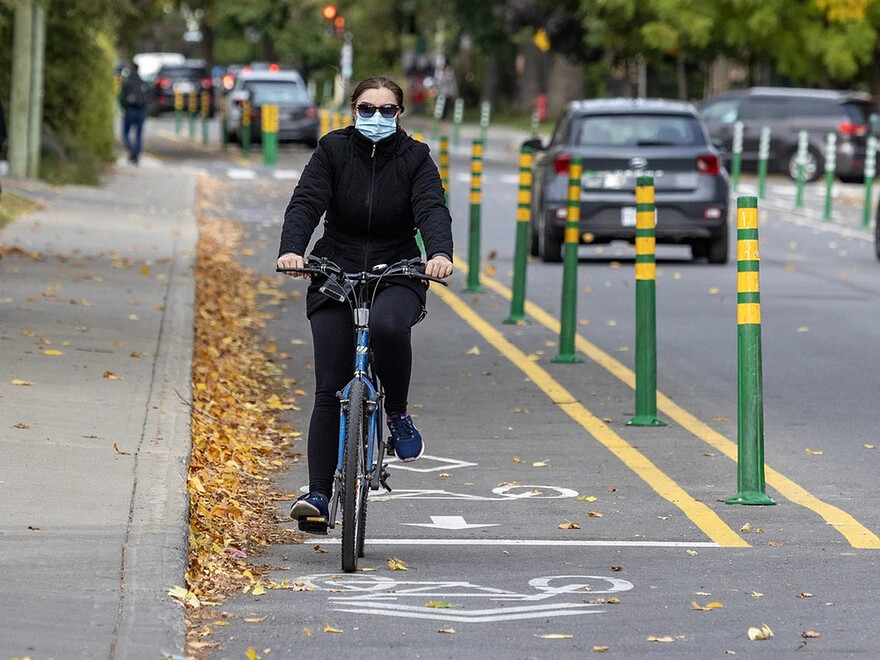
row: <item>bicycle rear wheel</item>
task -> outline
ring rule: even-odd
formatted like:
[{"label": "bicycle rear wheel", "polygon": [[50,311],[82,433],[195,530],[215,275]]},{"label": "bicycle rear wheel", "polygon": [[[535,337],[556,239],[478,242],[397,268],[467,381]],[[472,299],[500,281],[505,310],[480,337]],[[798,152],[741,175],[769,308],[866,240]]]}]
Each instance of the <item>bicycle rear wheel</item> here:
[{"label": "bicycle rear wheel", "polygon": [[343,485],[342,554],[342,571],[353,572],[357,569],[357,558],[363,555],[363,539],[365,531],[366,515],[367,486],[365,476],[365,454],[364,450],[367,428],[366,424],[365,387],[363,382],[356,380],[352,383],[349,395],[345,444],[343,459]]}]

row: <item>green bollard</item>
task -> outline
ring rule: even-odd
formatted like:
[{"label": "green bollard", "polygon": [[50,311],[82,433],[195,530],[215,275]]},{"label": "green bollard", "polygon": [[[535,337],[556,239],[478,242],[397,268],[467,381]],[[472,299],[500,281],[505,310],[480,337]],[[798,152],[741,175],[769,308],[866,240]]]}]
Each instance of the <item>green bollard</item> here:
[{"label": "green bollard", "polygon": [[461,126],[463,119],[464,102],[462,98],[457,98],[454,103],[453,120],[453,135],[452,144],[454,148],[459,146]]},{"label": "green bollard", "polygon": [[491,103],[488,101],[483,101],[481,104],[480,118],[481,140],[484,144],[487,144],[487,134],[490,121],[491,109]]},{"label": "green bollard", "polygon": [[207,146],[209,139],[209,119],[211,106],[210,99],[210,94],[206,91],[201,91],[201,116],[202,138],[202,143]]},{"label": "green bollard", "polygon": [[795,203],[795,209],[803,209],[803,199],[806,161],[808,146],[808,132],[805,130],[800,130],[798,136],[797,161],[797,175]]},{"label": "green bollard", "polygon": [[261,133],[263,156],[265,166],[275,166],[277,162],[278,146],[278,134],[279,124],[278,113],[279,109],[277,105],[263,105],[261,108]]},{"label": "green bollard", "polygon": [[741,167],[743,143],[743,121],[738,121],[734,123],[733,131],[731,176],[732,184],[732,191],[737,193],[739,185],[739,180],[741,172]]},{"label": "green bollard", "polygon": [[578,251],[580,240],[580,200],[582,184],[582,158],[572,157],[569,164],[569,175],[567,213],[565,232],[562,296],[562,304],[560,322],[559,354],[552,361],[556,363],[579,363],[584,361],[575,354],[576,314],[577,301]]},{"label": "green bollard", "polygon": [[188,105],[189,127],[189,136],[191,140],[195,140],[196,136],[196,119],[198,107],[198,100],[195,92],[190,92],[188,95]]},{"label": "green bollard", "polygon": [[769,156],[770,140],[771,130],[769,126],[763,126],[760,133],[759,148],[758,173],[758,199],[764,199]]},{"label": "green bollard", "polygon": [[529,226],[531,217],[532,181],[532,164],[533,160],[532,149],[526,145],[521,148],[519,167],[519,182],[515,245],[513,265],[513,278],[510,313],[503,323],[520,325],[529,323],[524,311],[526,282],[527,256],[529,237]]},{"label": "green bollard", "polygon": [[755,197],[739,197],[737,201],[737,259],[738,381],[738,395],[737,418],[738,424],[737,495],[726,500],[727,504],[762,505],[774,505],[774,501],[765,494],[764,463],[764,444],[761,321],[759,275],[758,202]]},{"label": "green bollard", "polygon": [[872,188],[874,179],[876,175],[876,157],[877,141],[875,136],[871,135],[867,140],[864,175],[865,177],[865,195],[863,207],[862,228],[868,229],[870,223],[872,202]]},{"label": "green bollard", "polygon": [[480,232],[482,192],[481,192],[483,144],[483,140],[474,140],[472,146],[469,231],[467,284],[463,291],[469,293],[479,293],[483,290],[480,284]]},{"label": "green bollard", "polygon": [[632,426],[666,426],[665,422],[657,416],[656,310],[656,258],[654,181],[652,176],[638,176],[636,186],[636,237],[635,241],[636,255],[635,273],[636,285],[636,330],[635,371],[636,380],[635,397],[635,416],[626,423]]},{"label": "green bollard", "polygon": [[182,92],[178,91],[174,91],[174,104],[175,126],[175,134],[179,136],[182,126],[182,117],[184,104]]},{"label": "green bollard", "polygon": [[827,221],[832,219],[833,187],[833,183],[835,178],[836,160],[836,149],[837,135],[834,131],[827,133],[825,155],[825,173],[826,177],[825,196],[823,219]]},{"label": "green bollard", "polygon": [[431,134],[431,140],[437,140],[439,133],[439,125],[445,111],[446,98],[444,94],[439,94],[436,98],[433,113],[433,120]]},{"label": "green bollard", "polygon": [[445,135],[441,135],[439,139],[439,172],[444,192],[445,203],[448,207],[449,201],[449,138]]},{"label": "green bollard", "polygon": [[251,116],[250,101],[245,99],[242,103],[241,112],[241,145],[242,155],[246,158],[250,156],[251,142]]}]

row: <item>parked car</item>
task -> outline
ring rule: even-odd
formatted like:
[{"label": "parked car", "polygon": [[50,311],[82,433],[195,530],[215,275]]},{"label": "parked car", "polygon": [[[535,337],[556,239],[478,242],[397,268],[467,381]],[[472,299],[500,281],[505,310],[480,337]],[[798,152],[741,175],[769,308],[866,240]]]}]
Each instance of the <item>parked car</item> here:
[{"label": "parked car", "polygon": [[617,99],[578,100],[569,103],[556,125],[551,139],[546,148],[538,139],[525,142],[544,153],[537,158],[534,170],[531,227],[531,253],[546,262],[557,262],[562,259],[564,226],[566,221],[569,162],[574,155],[582,158],[580,243],[602,244],[615,240],[635,241],[635,189],[637,175],[650,175],[654,177],[657,243],[690,244],[694,258],[706,258],[711,263],[726,263],[729,250],[728,210],[729,181],[718,152],[712,145],[695,107],[691,103],[654,99]]},{"label": "parked car", "polygon": [[261,114],[263,105],[277,105],[279,110],[279,142],[301,142],[315,148],[319,135],[319,115],[317,106],[309,93],[301,75],[295,71],[252,70],[238,74],[233,88],[227,96],[227,136],[230,142],[241,142],[241,120],[244,101],[248,101],[250,106],[251,140],[261,142]]},{"label": "parked car", "polygon": [[163,112],[174,109],[174,97],[176,92],[181,92],[184,96],[184,108],[188,107],[188,95],[193,92],[197,94],[198,111],[201,112],[201,92],[208,92],[210,100],[210,116],[214,115],[215,93],[213,79],[201,60],[189,60],[179,64],[165,64],[160,67],[153,81],[153,96],[150,107],[151,115],[156,116]]},{"label": "parked car", "polygon": [[135,54],[132,59],[138,65],[140,78],[151,83],[162,65],[167,64],[171,65],[178,64],[182,64],[186,61],[184,55],[180,53],[168,52],[146,52]]},{"label": "parked car", "polygon": [[797,153],[799,130],[807,130],[809,138],[805,175],[806,181],[812,181],[824,174],[827,133],[835,132],[837,136],[836,173],[843,182],[862,182],[867,138],[871,128],[871,117],[875,110],[871,96],[862,92],[772,87],[754,87],[749,89],[725,93],[702,104],[700,112],[712,138],[723,146],[725,160],[729,162],[732,155],[732,139],[735,121],[743,121],[742,167],[754,169],[757,163],[761,127],[769,125],[771,132],[768,171],[783,172],[795,180],[798,174]]}]

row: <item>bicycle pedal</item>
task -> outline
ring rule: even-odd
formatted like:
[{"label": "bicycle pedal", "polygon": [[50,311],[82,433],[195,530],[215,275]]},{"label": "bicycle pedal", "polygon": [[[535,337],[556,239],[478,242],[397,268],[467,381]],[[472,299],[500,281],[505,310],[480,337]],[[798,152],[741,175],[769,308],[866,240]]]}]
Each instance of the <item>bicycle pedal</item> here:
[{"label": "bicycle pedal", "polygon": [[298,519],[298,527],[300,531],[315,535],[328,535],[328,520],[324,517],[320,516],[318,517],[306,517]]}]

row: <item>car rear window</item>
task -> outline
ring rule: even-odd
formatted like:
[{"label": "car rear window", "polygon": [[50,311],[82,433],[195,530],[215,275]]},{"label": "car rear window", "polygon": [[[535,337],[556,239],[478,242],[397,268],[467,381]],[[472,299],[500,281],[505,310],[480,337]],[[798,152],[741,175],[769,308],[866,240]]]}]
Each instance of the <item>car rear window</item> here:
[{"label": "car rear window", "polygon": [[189,77],[193,78],[202,77],[207,77],[207,72],[204,68],[186,67],[171,67],[165,66],[160,70],[159,75],[174,78],[182,78]]},{"label": "car rear window", "polygon": [[280,103],[310,103],[311,99],[306,89],[297,83],[290,81],[276,80],[278,81],[249,81],[244,87],[251,92],[252,103],[258,105]]},{"label": "car rear window", "polygon": [[573,126],[572,144],[576,146],[661,146],[670,145],[679,146],[700,145],[706,143],[698,120],[690,115],[650,114],[610,114],[608,115],[594,115],[583,117]]}]

